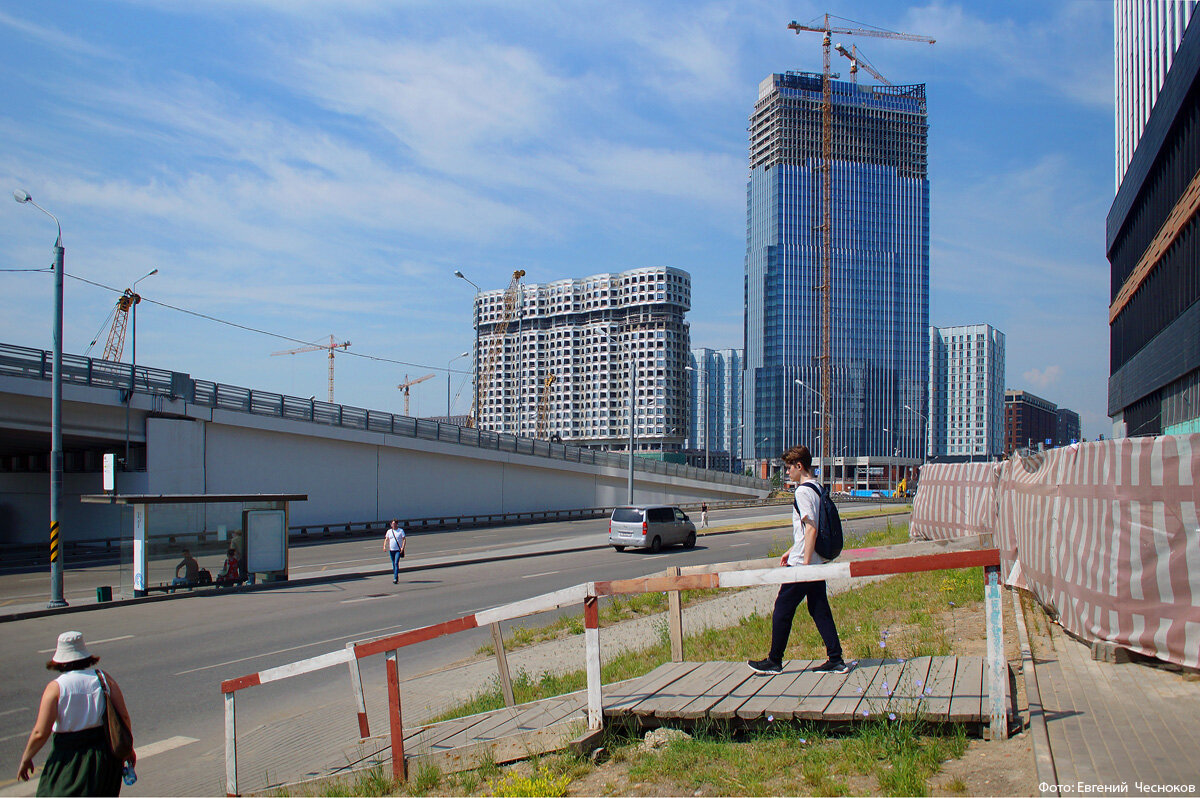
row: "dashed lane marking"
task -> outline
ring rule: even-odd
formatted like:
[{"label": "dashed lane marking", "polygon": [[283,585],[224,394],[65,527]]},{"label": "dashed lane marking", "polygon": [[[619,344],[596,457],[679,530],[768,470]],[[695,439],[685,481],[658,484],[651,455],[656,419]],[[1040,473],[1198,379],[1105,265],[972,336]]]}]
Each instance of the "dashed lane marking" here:
[{"label": "dashed lane marking", "polygon": [[[135,635],[125,635],[117,637],[91,641],[86,641],[91,645],[97,645],[124,640],[133,638]],[[53,653],[57,648],[49,648],[51,649],[39,650],[38,654]]]},{"label": "dashed lane marking", "polygon": [[543,576],[552,575],[560,573],[561,572],[556,570],[554,571],[544,572],[540,573],[527,575],[523,575],[522,578],[525,579],[534,578]]},{"label": "dashed lane marking", "polygon": [[145,745],[134,747],[139,761],[147,757],[166,752],[198,741],[198,739],[185,736],[176,736]]}]

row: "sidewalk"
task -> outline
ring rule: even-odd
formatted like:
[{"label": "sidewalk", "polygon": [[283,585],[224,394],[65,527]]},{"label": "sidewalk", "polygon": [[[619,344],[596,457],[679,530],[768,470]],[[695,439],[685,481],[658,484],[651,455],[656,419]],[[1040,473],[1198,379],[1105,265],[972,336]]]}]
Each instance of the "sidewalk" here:
[{"label": "sidewalk", "polygon": [[1094,660],[1090,645],[1071,636],[1039,610],[1025,616],[1032,653],[1032,672],[1025,675],[1030,705],[1030,719],[1039,790],[1046,796],[1086,794],[1195,794],[1200,791],[1200,676],[1156,662],[1111,662]]}]

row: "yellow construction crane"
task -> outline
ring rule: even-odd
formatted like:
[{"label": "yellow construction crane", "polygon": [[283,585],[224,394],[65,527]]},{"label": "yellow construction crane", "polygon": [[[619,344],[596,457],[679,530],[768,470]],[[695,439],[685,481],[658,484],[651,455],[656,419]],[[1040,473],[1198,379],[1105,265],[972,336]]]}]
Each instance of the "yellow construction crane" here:
[{"label": "yellow construction crane", "polygon": [[123,343],[128,323],[130,310],[135,304],[139,303],[141,298],[130,289],[126,289],[124,293],[118,299],[113,314],[112,323],[102,357],[103,360],[116,362],[121,360],[123,353]]},{"label": "yellow construction crane", "polygon": [[548,431],[548,415],[549,395],[550,389],[556,378],[552,372],[545,377],[539,397],[536,433],[536,438],[541,439],[545,439]]},{"label": "yellow construction crane", "polygon": [[329,403],[334,403],[334,356],[337,349],[345,349],[352,345],[350,341],[336,343],[332,333],[328,344],[311,345],[304,347],[272,353],[272,356],[297,354],[307,352],[328,350],[328,399]]},{"label": "yellow construction crane", "polygon": [[820,393],[822,405],[821,422],[822,452],[832,451],[830,415],[827,409],[831,407],[832,321],[832,271],[831,262],[832,240],[832,100],[831,73],[831,38],[833,34],[867,36],[920,42],[935,43],[934,39],[922,36],[878,29],[832,27],[830,23],[831,15],[826,12],[822,26],[803,25],[793,20],[787,27],[798,35],[802,31],[823,33],[822,110],[822,167],[821,264],[821,312]]},{"label": "yellow construction crane", "polygon": [[477,376],[477,402],[472,408],[471,416],[468,420],[468,426],[477,426],[480,412],[478,405],[486,390],[494,372],[496,362],[503,352],[505,335],[510,322],[515,316],[521,300],[520,280],[526,275],[525,270],[514,270],[509,286],[505,290],[501,317],[496,323],[489,340],[482,366]]},{"label": "yellow construction crane", "polygon": [[858,53],[856,45],[852,45],[851,49],[847,50],[842,44],[839,43],[834,45],[834,49],[840,54],[851,61],[850,75],[852,83],[857,84],[857,73],[860,65],[879,81],[884,84],[892,87],[894,84],[881,74],[862,56]]},{"label": "yellow construction crane", "polygon": [[409,404],[410,388],[415,385],[430,379],[436,375],[432,373],[410,380],[406,374],[402,383],[396,387],[403,391],[404,399],[404,415],[409,416]]}]

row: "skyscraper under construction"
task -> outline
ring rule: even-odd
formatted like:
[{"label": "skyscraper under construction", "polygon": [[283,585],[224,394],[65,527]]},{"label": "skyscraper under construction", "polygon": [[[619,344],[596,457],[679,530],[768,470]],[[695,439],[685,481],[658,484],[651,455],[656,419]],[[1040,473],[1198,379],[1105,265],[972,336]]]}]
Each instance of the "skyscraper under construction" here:
[{"label": "skyscraper under construction", "polygon": [[927,117],[924,85],[870,86],[831,80],[831,353],[829,404],[830,445],[820,444],[822,315],[822,76],[807,73],[772,74],[762,82],[750,121],[750,170],[747,193],[747,247],[745,261],[745,392],[743,458],[760,460],[775,457],[787,446],[802,442],[827,458],[826,480],[843,474],[847,487],[875,486],[888,465],[919,461],[925,452],[928,364],[929,191],[927,171]]}]

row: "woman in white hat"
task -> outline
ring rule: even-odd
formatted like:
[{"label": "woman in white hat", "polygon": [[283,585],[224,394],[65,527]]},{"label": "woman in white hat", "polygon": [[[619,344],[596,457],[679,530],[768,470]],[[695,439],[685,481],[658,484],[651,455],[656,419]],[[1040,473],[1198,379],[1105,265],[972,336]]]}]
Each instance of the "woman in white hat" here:
[{"label": "woman in white hat", "polygon": [[[87,651],[82,632],[70,631],[59,635],[56,651],[45,667],[60,672],[59,676],[46,687],[40,702],[38,715],[20,762],[18,780],[28,780],[34,771],[33,758],[53,734],[51,750],[43,767],[36,795],[91,796],[116,796],[120,792],[123,764],[112,753],[105,723],[105,694],[95,665],[99,658]],[[119,684],[105,672],[104,679],[114,707],[132,731],[130,718]],[[131,754],[129,760],[132,765],[137,755]]]}]

